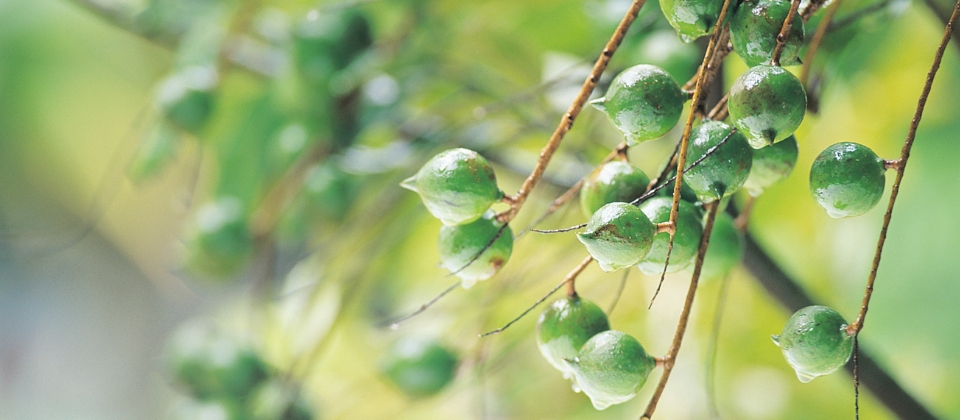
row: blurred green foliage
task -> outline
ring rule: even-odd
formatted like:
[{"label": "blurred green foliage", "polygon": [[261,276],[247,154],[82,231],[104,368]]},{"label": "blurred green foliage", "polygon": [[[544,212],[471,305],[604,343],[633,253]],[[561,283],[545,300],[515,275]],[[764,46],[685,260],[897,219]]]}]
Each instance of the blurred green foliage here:
[{"label": "blurred green foliage", "polygon": [[[518,235],[510,262],[497,276],[469,290],[457,289],[429,310],[392,330],[383,322],[412,311],[455,282],[438,264],[437,235],[440,223],[429,216],[416,195],[397,186],[433,155],[452,146],[476,149],[494,164],[502,190],[515,192],[629,2],[624,0],[485,1],[376,0],[363,2],[160,0],[122,2],[97,16],[90,5],[113,6],[108,1],[0,0],[0,211],[7,246],[14,248],[50,232],[69,236],[64,223],[34,223],[23,214],[46,214],[29,197],[60,207],[107,240],[153,282],[159,300],[179,319],[197,314],[250,337],[264,359],[302,388],[321,419],[637,418],[653,388],[648,384],[633,401],[599,412],[537,353],[534,327],[537,310],[499,336],[476,337],[511,320],[558,282],[586,253],[573,235]],[[829,33],[812,67],[819,113],[808,113],[797,134],[800,155],[793,174],[758,199],[749,230],[782,267],[819,301],[852,320],[858,309],[883,214],[881,205],[857,219],[831,219],[812,201],[807,186],[810,164],[821,149],[840,141],[858,141],[889,160],[898,154],[943,24],[921,2],[856,0],[842,3],[836,21],[871,10]],[[910,392],[940,417],[960,419],[960,310],[958,197],[960,54],[951,45],[931,95],[898,202],[861,344]],[[724,418],[757,419],[847,418],[852,416],[853,380],[841,372],[801,385],[770,339],[790,316],[739,267],[727,279],[705,279],[675,370],[658,410],[659,419],[701,419],[717,411]],[[583,112],[529,203],[512,224],[516,233],[532,222],[566,187],[585,175],[623,138],[600,111],[589,109]],[[657,280],[632,269],[610,325],[635,336],[652,355],[664,354],[672,337],[690,273],[670,274],[653,308],[646,310]],[[462,360],[450,386],[433,397],[410,399],[390,385],[376,364],[396,341],[411,335],[439,338]],[[601,89],[623,68],[660,59],[673,76],[691,76],[704,44],[672,44],[684,54],[655,56],[650,40],[671,30],[654,1],[647,3],[601,82]],[[209,113],[205,118],[177,120],[181,108],[164,105],[164,79],[196,70],[214,73],[212,90],[191,106]],[[234,199],[241,222],[223,236],[196,240],[204,206]],[[622,278],[591,266],[578,279],[578,293],[607,309]],[[679,129],[631,150],[630,162],[654,175],[681,134]],[[230,254],[201,271],[227,277],[217,283],[182,267],[187,256],[207,243]],[[164,418],[175,404],[167,381],[144,385],[158,400],[147,418]],[[722,283],[728,286],[715,362],[708,353]],[[540,227],[567,227],[587,220],[570,204]],[[864,419],[892,418],[868,393],[859,402]],[[724,63],[726,88],[746,67],[733,57]],[[61,244],[41,242],[42,254],[57,257]],[[142,362],[160,366],[159,349]],[[51,401],[71,411],[70,400]],[[813,32],[822,13],[806,26]]]}]

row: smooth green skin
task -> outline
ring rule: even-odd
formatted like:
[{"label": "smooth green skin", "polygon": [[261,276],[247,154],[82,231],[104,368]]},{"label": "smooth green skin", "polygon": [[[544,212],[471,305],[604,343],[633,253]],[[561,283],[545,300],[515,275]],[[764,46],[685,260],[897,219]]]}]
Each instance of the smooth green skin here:
[{"label": "smooth green skin", "polygon": [[824,306],[809,306],[798,311],[789,318],[780,335],[772,337],[775,343],[779,346],[788,364],[795,370],[799,380],[806,383],[817,377],[831,373],[843,367],[850,358],[853,348],[852,335],[847,334],[846,329],[848,325],[841,315],[832,309]]},{"label": "smooth green skin", "polygon": [[592,337],[601,332],[609,330],[609,322],[604,312],[594,303],[576,296],[572,297],[568,296],[555,301],[541,313],[537,323],[537,341],[539,350],[545,359],[566,377],[570,376],[573,372],[566,360],[573,360],[577,355],[580,348]]},{"label": "smooth green skin", "polygon": [[176,382],[195,398],[206,400],[218,398],[238,402],[243,401],[252,390],[269,376],[270,370],[267,365],[249,345],[238,339],[224,334],[207,326],[198,324],[186,326],[177,332],[169,343],[167,350],[167,366]]},{"label": "smooth green skin", "polygon": [[754,150],[752,167],[749,175],[743,187],[754,197],[761,195],[766,189],[788,177],[795,166],[798,156],[797,140],[793,135],[786,139],[769,146]]},{"label": "smooth green skin", "polygon": [[248,412],[252,420],[313,420],[315,417],[312,409],[297,387],[286,384],[277,377],[266,381],[255,389],[249,402]]},{"label": "smooth green skin", "polygon": [[[438,243],[441,262],[441,266],[450,271],[462,279],[462,286],[466,289],[470,288],[479,280],[485,280],[496,274],[508,261],[512,252],[513,242],[512,229],[508,225],[489,248],[485,248],[500,230],[503,224],[497,221],[495,212],[489,210],[482,218],[467,224],[455,226],[441,226]],[[475,261],[470,261],[479,254]]]},{"label": "smooth green skin", "polygon": [[567,361],[573,369],[578,384],[597,410],[602,410],[611,405],[625,402],[633,398],[645,382],[650,373],[656,367],[656,362],[635,338],[623,332],[611,330],[596,334],[583,345],[576,359]]},{"label": "smooth green skin", "polygon": [[[702,227],[700,214],[693,204],[681,200],[678,212],[677,228],[674,238],[674,246],[670,256],[670,262],[667,268],[667,272],[675,272],[683,269],[688,266],[696,257],[702,234]],[[664,269],[668,245],[670,238],[669,233],[664,232],[656,234],[650,251],[641,261],[638,266],[641,271],[649,275],[660,274]],[[672,204],[672,198],[662,197],[655,197],[641,204],[638,208],[654,223],[660,223],[669,221]]]},{"label": "smooth green skin", "polygon": [[687,98],[676,81],[664,69],[651,65],[642,64],[628,68],[615,77],[604,97],[590,102],[594,107],[606,113],[615,126],[624,134],[627,144],[632,146],[644,141],[655,139],[665,134],[677,124],[683,109],[683,104]]},{"label": "smooth green skin", "polygon": [[200,208],[193,221],[191,234],[187,246],[188,250],[187,265],[193,272],[206,276],[224,278],[236,273],[246,262],[253,249],[253,241],[240,200],[234,197],[220,197]]},{"label": "smooth green skin", "polygon": [[580,205],[584,214],[590,216],[598,209],[604,205],[613,202],[630,202],[640,197],[645,191],[650,179],[642,170],[626,162],[620,161],[610,161],[592,172],[584,181],[580,194]]},{"label": "smooth green skin", "polygon": [[437,342],[432,340],[415,338],[406,338],[393,345],[381,361],[380,368],[384,376],[400,390],[410,397],[419,398],[434,395],[443,390],[454,378],[458,362],[458,357],[454,352]]},{"label": "smooth green skin", "polygon": [[729,92],[728,110],[733,123],[747,138],[751,146],[758,149],[790,137],[799,126],[804,117],[806,109],[806,94],[801,83],[793,74],[781,67],[766,65],[757,65],[744,72],[736,79]]},{"label": "smooth green skin", "polygon": [[609,272],[638,264],[650,251],[657,228],[639,208],[628,203],[620,202],[614,202],[603,206],[595,212],[589,221],[584,232],[578,234],[578,238],[585,246],[590,255],[596,260],[603,271]]},{"label": "smooth green skin", "polygon": [[701,278],[717,278],[725,275],[741,261],[744,251],[745,243],[744,234],[735,228],[733,218],[725,212],[719,212],[716,216],[710,238],[709,246],[706,252],[701,270]]},{"label": "smooth green skin", "polygon": [[[732,127],[719,121],[707,121],[692,130],[690,137],[687,155],[687,165],[688,169],[683,177],[683,182],[689,185],[702,203],[709,203],[732,194],[743,185],[751,170],[753,149],[749,145],[743,135],[738,131],[731,134]],[[712,154],[704,159],[698,166],[690,168],[691,165],[705,155],[708,150],[717,145],[729,134],[730,138]]]},{"label": "smooth green skin", "polygon": [[193,133],[199,132],[206,124],[213,112],[215,102],[214,91],[216,87],[216,73],[211,69],[199,67],[193,67],[181,71],[168,77],[159,84],[156,99],[156,103],[167,120],[187,131]]},{"label": "smooth green skin", "polygon": [[[791,0],[747,0],[739,6],[730,21],[730,35],[734,49],[747,65],[751,67],[761,64],[769,64],[776,45],[776,39],[789,12],[791,5]],[[804,26],[801,19],[795,19],[793,23],[780,58],[780,65],[800,65],[799,52],[804,40]]]},{"label": "smooth green skin", "polygon": [[494,170],[487,160],[472,150],[457,148],[444,151],[431,158],[416,174],[401,183],[402,187],[419,193],[424,204],[430,213],[449,226],[470,223],[480,218],[490,206],[503,198],[503,192],[498,188]]},{"label": "smooth green skin", "polygon": [[682,42],[672,30],[660,30],[646,35],[637,48],[636,61],[658,66],[672,76],[674,80],[683,81],[688,80],[695,75],[702,60],[703,55],[696,45]]},{"label": "smooth green skin", "polygon": [[817,203],[827,211],[828,215],[835,218],[860,216],[870,210],[879,202],[885,187],[885,174],[884,161],[865,145],[849,142],[842,142],[830,146],[820,153],[814,161],[810,173],[810,190]]},{"label": "smooth green skin", "polygon": [[721,12],[723,2],[712,0],[660,0],[660,7],[667,21],[676,31],[683,42],[690,43],[702,36],[712,33]]}]

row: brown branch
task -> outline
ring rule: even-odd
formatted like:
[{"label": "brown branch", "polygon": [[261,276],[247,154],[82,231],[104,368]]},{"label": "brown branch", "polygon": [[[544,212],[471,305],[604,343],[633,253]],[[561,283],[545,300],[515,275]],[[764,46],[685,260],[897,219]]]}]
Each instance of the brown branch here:
[{"label": "brown branch", "polygon": [[705,255],[709,246],[709,242],[719,205],[719,199],[707,205],[708,213],[700,243],[693,273],[675,335],[667,354],[663,359],[663,365],[664,371],[647,407],[640,420],[647,420],[651,419],[664,390],[673,368],[685,333],[697,288]]},{"label": "brown branch", "polygon": [[[686,170],[685,166],[686,156],[694,119],[698,116],[705,85],[708,79],[713,80],[712,74],[719,68],[719,63],[714,60],[721,39],[729,38],[729,31],[724,24],[731,0],[725,0],[707,47],[702,63],[697,74],[697,79],[691,101],[691,108],[684,127],[677,156],[677,169],[673,194],[673,198],[669,220],[672,225],[676,226],[678,218],[682,184],[682,176]],[[664,281],[671,254],[674,246],[675,234],[671,231],[668,243],[664,267],[657,289],[659,291]],[[652,307],[657,295],[655,292],[648,307]]]},{"label": "brown branch", "polygon": [[[941,22],[941,23],[945,25],[948,23],[950,16],[947,11],[939,7],[934,0],[925,0],[924,3],[933,13]],[[954,27],[952,34],[954,45],[960,50],[960,28]]]},{"label": "brown branch", "polygon": [[600,56],[582,86],[577,96],[561,119],[559,124],[540,153],[537,165],[521,186],[518,192],[513,198],[509,209],[498,215],[498,220],[502,222],[508,222],[513,219],[541,178],[553,155],[559,147],[566,133],[570,130],[611,59],[646,0],[634,0],[630,7],[604,48]]},{"label": "brown branch", "polygon": [[[588,174],[587,174],[565,192],[553,201],[548,209],[525,229],[516,235],[517,240],[529,231],[536,230],[532,228],[538,225],[555,212],[562,206],[568,202],[579,193]],[[621,142],[618,146],[607,155],[598,165],[602,165],[611,161],[615,158],[626,156],[626,152],[628,148],[626,142]]]},{"label": "brown branch", "polygon": [[787,16],[784,21],[780,31],[776,39],[776,45],[772,55],[771,63],[775,66],[780,66],[780,58],[786,43],[788,35],[792,28],[793,23],[797,15],[797,11],[801,0],[793,0]]},{"label": "brown branch", "polygon": [[[790,313],[817,304],[795,280],[785,273],[769,255],[760,247],[752,236],[747,232],[743,261],[743,266],[751,273],[751,277],[761,285],[769,295],[775,299]],[[860,382],[885,406],[899,418],[915,420],[933,420],[937,418],[917,400],[903,389],[897,381],[879,365],[861,345],[858,354],[858,374]],[[732,204],[728,209],[734,217],[738,216]],[[852,363],[848,363],[845,368],[851,373],[853,368]]]},{"label": "brown branch", "polygon": [[919,124],[936,75],[938,71],[946,48],[951,38],[956,23],[960,14],[960,0],[958,0],[951,16],[945,27],[943,35],[921,93],[915,113],[911,122],[907,137],[902,148],[896,178],[893,184],[877,245],[860,312],[855,321],[848,326],[847,331],[852,334],[858,334],[862,329],[872,294],[893,210],[905,170],[916,135]]}]

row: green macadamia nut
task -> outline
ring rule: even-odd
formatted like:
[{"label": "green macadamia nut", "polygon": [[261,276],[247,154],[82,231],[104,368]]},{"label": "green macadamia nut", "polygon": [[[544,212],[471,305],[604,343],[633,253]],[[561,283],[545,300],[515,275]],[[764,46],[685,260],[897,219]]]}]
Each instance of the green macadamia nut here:
[{"label": "green macadamia nut", "polygon": [[400,183],[403,187],[419,193],[428,211],[446,225],[456,225],[469,223],[478,219],[495,203],[503,198],[503,192],[498,188],[494,171],[486,159],[474,151],[461,148],[441,152],[432,158],[413,176]]},{"label": "green macadamia nut", "polygon": [[799,126],[804,117],[806,109],[806,94],[801,83],[793,74],[781,67],[768,65],[758,65],[747,70],[738,77],[730,89],[728,106],[730,118],[739,131],[743,133],[752,147],[758,149],[790,137]]},{"label": "green macadamia nut", "polygon": [[591,173],[584,181],[580,194],[580,200],[581,208],[585,215],[589,216],[602,206],[611,202],[630,202],[638,198],[645,192],[650,180],[642,170],[626,162],[620,161],[612,161],[603,165]]},{"label": "green macadamia nut", "polygon": [[810,190],[817,203],[826,210],[831,217],[838,218],[860,216],[876,206],[882,196],[885,185],[885,163],[871,149],[858,143],[844,142],[829,146],[815,158],[810,171]]},{"label": "green macadamia nut", "polygon": [[650,251],[657,228],[639,208],[628,203],[620,202],[614,202],[606,205],[597,210],[590,219],[584,232],[578,234],[578,238],[585,246],[590,255],[596,260],[603,271],[608,272],[638,264],[643,258]]},{"label": "green macadamia nut", "polygon": [[441,226],[438,243],[441,262],[441,266],[450,271],[462,279],[462,285],[465,289],[472,287],[478,280],[486,280],[498,272],[507,262],[512,252],[513,242],[513,236],[511,228],[498,221],[493,211],[488,211],[483,217],[470,223],[454,226]]},{"label": "green macadamia nut", "polygon": [[676,81],[665,70],[652,65],[641,64],[626,69],[614,78],[604,97],[590,102],[596,108],[606,113],[612,122],[624,135],[628,145],[635,145],[644,141],[655,139],[664,135],[677,124],[683,110],[683,104],[687,98]]},{"label": "green macadamia nut", "polygon": [[[737,9],[730,21],[730,36],[734,49],[747,65],[752,67],[761,64],[766,64],[771,61],[778,37],[791,6],[791,0],[745,0]],[[798,16],[793,21],[791,29],[787,35],[787,39],[780,58],[780,65],[800,65],[799,51],[804,41],[804,27],[802,19]]]},{"label": "green macadamia nut", "polygon": [[577,383],[589,398],[596,409],[602,410],[611,405],[623,403],[632,399],[641,388],[652,370],[656,367],[656,360],[646,352],[642,345],[633,337],[620,331],[610,330],[595,335],[586,342],[580,350],[576,358],[568,361],[574,372]]},{"label": "green macadamia nut", "polygon": [[846,329],[848,325],[841,315],[832,309],[824,306],[809,306],[798,311],[790,317],[779,336],[772,336],[773,340],[780,348],[788,364],[795,370],[799,380],[804,383],[809,382],[817,377],[831,373],[844,366],[851,356],[853,348],[852,335],[847,333]]},{"label": "green macadamia nut", "polygon": [[786,139],[769,146],[753,150],[753,161],[750,173],[743,187],[754,197],[758,196],[771,186],[783,180],[789,176],[795,166],[798,156],[797,140],[793,135]]},{"label": "green macadamia nut", "polygon": [[673,27],[684,42],[689,43],[702,36],[712,33],[719,17],[724,2],[713,0],[660,0],[660,7],[668,23]]},{"label": "green macadamia nut", "polygon": [[[721,199],[734,193],[744,184],[751,170],[753,151],[742,134],[728,125],[718,121],[705,121],[691,132],[687,155],[687,165],[688,169],[683,177],[683,182],[689,185],[694,191],[701,202],[706,203]],[[695,167],[690,167],[712,148],[719,145],[716,150]]]},{"label": "green macadamia nut", "polygon": [[[667,268],[667,272],[676,272],[688,266],[696,257],[702,233],[702,227],[700,214],[693,204],[681,200],[678,211],[677,229],[674,235],[674,246],[670,255],[670,262]],[[667,231],[655,235],[650,252],[641,261],[638,266],[642,272],[652,275],[661,273],[664,269],[670,235]],[[644,212],[653,223],[669,222],[672,206],[672,199],[667,197],[655,197],[641,204],[639,209]]]},{"label": "green macadamia nut", "polygon": [[555,301],[541,313],[537,323],[537,342],[539,350],[545,359],[566,377],[571,377],[573,371],[565,360],[571,360],[575,358],[579,350],[590,338],[598,333],[609,330],[608,320],[604,312],[594,303],[578,296],[568,296]]}]

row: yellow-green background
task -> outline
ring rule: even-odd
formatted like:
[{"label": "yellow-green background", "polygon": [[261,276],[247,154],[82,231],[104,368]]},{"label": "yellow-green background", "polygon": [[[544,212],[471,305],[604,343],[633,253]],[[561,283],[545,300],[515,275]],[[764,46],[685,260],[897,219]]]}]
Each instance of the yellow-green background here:
[{"label": "yellow-green background", "polygon": [[[501,335],[481,339],[476,336],[513,318],[554,285],[586,254],[573,235],[527,236],[516,243],[511,261],[499,275],[468,290],[459,290],[395,331],[378,326],[381,320],[414,309],[452,283],[437,263],[436,232],[439,227],[414,196],[396,186],[433,153],[445,147],[464,146],[491,151],[503,190],[516,191],[583,72],[574,70],[572,81],[537,90],[549,75],[594,59],[628,2],[622,1],[373,1],[360,6],[372,19],[378,39],[409,31],[407,48],[376,67],[403,86],[400,105],[412,121],[436,131],[445,145],[408,155],[405,166],[371,177],[344,223],[318,236],[314,263],[293,275],[290,282],[320,286],[309,311],[305,292],[250,303],[257,262],[232,281],[215,284],[198,280],[180,268],[184,224],[215,183],[217,166],[189,140],[158,179],[136,185],[125,177],[126,166],[156,111],[151,102],[156,82],[172,68],[172,51],[110,25],[66,0],[0,0],[0,419],[162,419],[177,394],[162,366],[165,337],[180,323],[192,317],[211,317],[252,337],[273,365],[290,367],[296,349],[323,341],[315,365],[299,371],[323,419],[625,419],[638,417],[654,386],[649,383],[633,401],[598,412],[538,355],[533,333],[537,310]],[[750,229],[775,260],[815,298],[852,320],[857,312],[881,222],[883,203],[861,218],[832,220],[811,199],[806,183],[811,161],[823,148],[838,141],[857,141],[892,159],[899,151],[943,26],[922,2],[897,1],[869,19],[831,59],[822,84],[820,114],[809,114],[799,130],[800,156],[794,175],[758,200]],[[861,343],[899,383],[940,417],[960,419],[960,238],[958,157],[960,153],[960,50],[951,45],[931,95],[902,188]],[[732,274],[716,365],[717,405],[723,418],[752,419],[853,418],[852,377],[841,372],[801,385],[770,340],[789,315],[739,267]],[[439,396],[410,401],[379,377],[376,366],[386,347],[403,335],[433,335],[459,351],[465,360],[454,383]],[[710,416],[705,382],[707,349],[720,282],[714,278],[703,282],[687,337],[656,417],[667,419],[702,419]],[[656,282],[634,270],[611,320],[612,326],[636,336],[652,354],[664,354],[673,334],[688,276],[671,274],[651,311],[646,309]],[[554,179],[572,183],[621,140],[598,111],[586,109],[547,174]],[[577,281],[581,295],[607,308],[618,286],[620,274],[603,274],[593,265]],[[653,173],[680,134],[631,149],[632,162]],[[543,182],[513,226],[526,226],[564,189]],[[375,151],[395,136],[390,123],[372,123],[365,139]],[[258,89],[258,77],[236,70],[224,82],[225,89]],[[892,418],[867,392],[860,401],[862,419]],[[643,60],[629,42],[613,61],[611,72]],[[563,227],[584,221],[575,205],[543,226]],[[413,28],[405,27],[405,11],[415,2],[426,12]],[[744,67],[733,54],[725,71],[728,85]],[[291,12],[305,10],[306,2],[262,2]],[[663,20],[653,2],[637,25]],[[850,2],[841,7],[839,17],[871,2]],[[231,117],[221,110],[216,119],[227,125]],[[192,172],[203,161],[195,188]],[[81,233],[96,218],[92,235]]]}]

